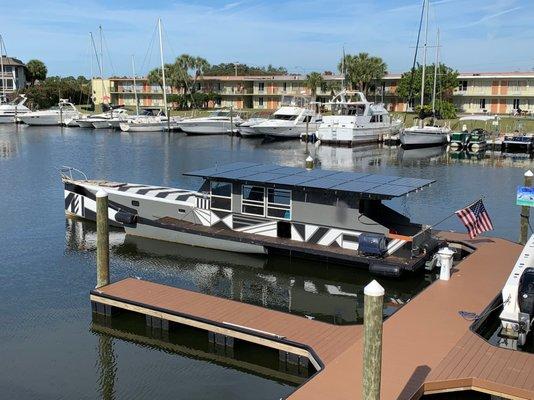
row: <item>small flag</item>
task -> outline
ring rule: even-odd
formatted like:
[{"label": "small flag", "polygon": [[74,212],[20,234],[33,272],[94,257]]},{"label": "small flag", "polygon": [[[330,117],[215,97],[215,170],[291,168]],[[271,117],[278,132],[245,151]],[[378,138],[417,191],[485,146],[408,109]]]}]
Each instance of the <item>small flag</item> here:
[{"label": "small flag", "polygon": [[484,232],[489,231],[494,229],[490,218],[488,213],[483,204],[482,199],[481,199],[463,209],[462,209],[455,212],[465,226],[468,230],[469,235],[471,239]]}]

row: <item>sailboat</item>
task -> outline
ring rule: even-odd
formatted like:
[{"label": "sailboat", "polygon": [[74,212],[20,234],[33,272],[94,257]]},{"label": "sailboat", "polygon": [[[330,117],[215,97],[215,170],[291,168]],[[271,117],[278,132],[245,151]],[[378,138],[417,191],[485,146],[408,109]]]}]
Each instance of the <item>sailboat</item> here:
[{"label": "sailboat", "polygon": [[[424,120],[422,118],[419,125],[406,128],[400,133],[400,139],[402,147],[423,147],[445,145],[448,141],[449,135],[451,131],[450,127],[442,126],[424,125]],[[424,90],[425,84],[426,62],[428,40],[429,0],[427,0],[422,4],[426,9],[425,38],[423,58],[423,64],[421,86],[421,101],[420,105],[422,110],[424,103]],[[432,106],[433,122],[435,119],[435,103],[436,93],[437,71],[439,63],[439,31],[438,29],[436,52],[436,59],[434,67],[434,79],[432,101]]]},{"label": "sailboat", "polygon": [[[170,126],[170,122],[164,112],[160,112],[155,116],[150,116],[142,117],[137,115],[135,118],[131,118],[119,123],[120,131],[131,132],[162,132]],[[164,110],[168,110],[167,103],[166,83],[164,63],[162,37],[161,17],[158,21],[159,45],[160,49],[160,56],[162,75],[163,96],[164,104]],[[136,88],[134,83],[134,88],[137,100]],[[135,70],[134,75],[135,77]]]}]

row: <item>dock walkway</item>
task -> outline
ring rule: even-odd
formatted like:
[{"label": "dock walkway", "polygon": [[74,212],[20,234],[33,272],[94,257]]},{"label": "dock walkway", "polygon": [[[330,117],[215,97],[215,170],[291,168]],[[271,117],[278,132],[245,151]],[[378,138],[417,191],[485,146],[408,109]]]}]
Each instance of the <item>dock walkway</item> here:
[{"label": "dock walkway", "polygon": [[[485,238],[469,240],[463,235],[443,233],[445,239],[463,241],[477,250],[459,264],[449,281],[436,281],[385,321],[383,338],[382,399],[415,399],[424,394],[471,388],[513,398],[534,398],[534,355],[493,347],[468,330],[471,323],[457,315],[462,310],[480,313],[499,292],[523,247],[501,239]],[[320,371],[290,395],[289,399],[361,399],[362,326],[337,326],[255,306],[135,279],[126,279],[91,292],[91,301],[101,303],[183,323],[196,324],[201,328],[308,357]],[[486,373],[482,374],[474,365],[486,362]]]}]

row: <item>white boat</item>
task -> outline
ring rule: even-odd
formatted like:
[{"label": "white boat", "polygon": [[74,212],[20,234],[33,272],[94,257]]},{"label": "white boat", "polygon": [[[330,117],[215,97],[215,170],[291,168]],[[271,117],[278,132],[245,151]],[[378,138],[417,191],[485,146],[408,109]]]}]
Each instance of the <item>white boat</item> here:
[{"label": "white boat", "polygon": [[55,126],[60,125],[64,125],[66,121],[69,121],[74,118],[78,118],[80,114],[73,104],[61,98],[59,105],[48,110],[46,110],[24,113],[26,114],[20,116],[21,121],[28,125]]},{"label": "white boat", "polygon": [[128,111],[125,109],[115,109],[103,114],[102,116],[93,118],[91,122],[94,129],[107,129],[117,127],[119,127],[120,123],[128,119]]},{"label": "white boat", "polygon": [[23,104],[28,100],[24,95],[20,95],[11,102],[3,104],[0,104],[0,123],[11,123],[18,122],[21,116],[32,111]]},{"label": "white boat", "polygon": [[400,137],[401,144],[406,147],[413,147],[436,146],[444,145],[448,142],[451,129],[446,126],[425,126],[421,127],[417,126],[411,126],[413,127],[406,128],[401,132]]},{"label": "white boat", "polygon": [[253,129],[253,126],[266,121],[269,119],[267,118],[249,118],[249,119],[243,122],[237,126],[237,130],[241,137],[258,137],[263,135],[258,133]]},{"label": "white boat", "polygon": [[[402,122],[399,120],[393,120],[383,105],[384,104],[375,104],[368,101],[363,93],[343,90],[325,105],[330,106],[333,115],[324,116],[317,130],[317,138],[323,143],[330,143],[350,145],[361,143],[377,142],[382,137],[387,134],[393,134],[399,132]],[[355,96],[358,99],[352,100]]]},{"label": "white boat", "polygon": [[[281,139],[287,139],[300,138],[301,134],[306,132],[306,127],[308,124],[308,133],[311,134],[315,132],[322,121],[322,116],[310,108],[306,98],[302,97],[290,98],[290,105],[284,105],[276,111],[271,119],[257,124],[252,127],[256,134],[263,135],[270,138]],[[284,104],[285,99],[281,100]]]},{"label": "white boat", "polygon": [[237,125],[241,124],[243,121],[240,116],[229,110],[214,110],[216,111],[211,111],[207,117],[202,117],[185,119],[177,123],[177,125],[181,130],[188,134],[205,135],[226,134],[235,130]]}]

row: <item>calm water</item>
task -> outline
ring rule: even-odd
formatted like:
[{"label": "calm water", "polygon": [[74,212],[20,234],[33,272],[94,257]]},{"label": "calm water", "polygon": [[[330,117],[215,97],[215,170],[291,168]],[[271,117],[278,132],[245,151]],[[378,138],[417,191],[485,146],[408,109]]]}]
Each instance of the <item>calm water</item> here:
[{"label": "calm water", "polygon": [[[291,392],[298,382],[278,374],[276,360],[269,364],[269,356],[255,357],[255,349],[235,357],[244,360],[244,365],[213,359],[203,343],[192,342],[190,336],[172,338],[172,346],[135,332],[141,325],[127,321],[110,329],[91,322],[88,292],[95,284],[95,226],[91,223],[65,220],[63,206],[63,194],[58,168],[63,165],[78,167],[91,177],[170,186],[197,188],[200,181],[180,176],[182,172],[233,161],[253,161],[302,166],[305,158],[305,145],[297,142],[263,144],[259,141],[225,137],[186,137],[181,134],[133,134],[65,128],[12,127],[0,125],[0,247],[2,258],[0,277],[3,287],[0,306],[0,391],[7,399],[112,398],[248,398],[252,388],[255,397],[277,399]],[[367,273],[336,266],[282,258],[265,258],[203,250],[153,241],[127,238],[118,230],[111,235],[112,251],[111,258],[112,280],[135,276],[202,292],[219,295],[340,324],[357,323],[361,320],[363,286],[372,279]],[[481,158],[456,159],[437,149],[404,151],[370,146],[352,149],[327,147],[309,148],[323,168],[366,171],[436,179],[437,183],[400,201],[392,201],[390,205],[419,222],[432,224],[482,195],[496,227],[494,235],[516,240],[520,210],[514,205],[515,191],[531,161],[520,157],[516,159],[487,154]],[[386,288],[387,316],[430,282],[433,277],[421,275],[400,281],[380,280]],[[452,217],[439,226],[443,229],[464,230],[458,221]],[[267,362],[263,369],[245,367],[255,358]]]}]

